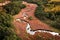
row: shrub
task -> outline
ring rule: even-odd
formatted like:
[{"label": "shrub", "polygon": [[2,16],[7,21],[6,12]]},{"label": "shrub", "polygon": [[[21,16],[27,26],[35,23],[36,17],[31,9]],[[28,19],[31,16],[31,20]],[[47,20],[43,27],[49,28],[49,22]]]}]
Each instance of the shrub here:
[{"label": "shrub", "polygon": [[12,18],[12,16],[8,14],[7,14],[4,12],[0,12],[0,26],[1,26],[5,27],[3,26],[8,27],[12,26],[11,24]]},{"label": "shrub", "polygon": [[33,19],[31,15],[28,19],[31,20]]},{"label": "shrub", "polygon": [[22,5],[20,5],[21,10],[22,9],[26,7],[23,3]]},{"label": "shrub", "polygon": [[20,40],[22,39],[18,37],[14,32],[14,31],[11,30],[11,28],[3,27],[0,26],[0,40]]}]

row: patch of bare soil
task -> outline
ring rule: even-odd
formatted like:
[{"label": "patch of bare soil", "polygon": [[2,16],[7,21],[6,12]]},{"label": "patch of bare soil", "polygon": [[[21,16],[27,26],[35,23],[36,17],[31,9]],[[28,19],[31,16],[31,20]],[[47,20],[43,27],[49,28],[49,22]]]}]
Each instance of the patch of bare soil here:
[{"label": "patch of bare soil", "polygon": [[[32,35],[27,34],[27,32],[26,32],[26,25],[27,23],[24,22],[18,22],[18,21],[16,21],[17,18],[28,21],[30,23],[32,30],[37,30],[37,29],[45,29],[45,30],[50,30],[50,27],[48,25],[44,23],[39,20],[34,16],[34,12],[35,12],[37,6],[36,4],[31,4],[31,3],[23,2],[23,4],[25,4],[26,5],[26,8],[22,9],[19,13],[20,13],[12,17],[14,17],[14,20],[13,23],[15,27],[15,30],[18,36],[22,38],[22,40],[39,40],[36,38],[37,35],[42,35],[43,36],[46,37],[44,36],[46,34],[46,36],[49,36],[50,37],[51,35],[50,36],[45,33],[45,34],[43,34],[43,35],[42,34],[39,34],[38,33],[32,36]],[[26,14],[27,15],[27,18],[24,18],[24,14]],[[28,19],[30,17],[34,18],[31,20]],[[35,37],[35,38],[34,38]]]}]

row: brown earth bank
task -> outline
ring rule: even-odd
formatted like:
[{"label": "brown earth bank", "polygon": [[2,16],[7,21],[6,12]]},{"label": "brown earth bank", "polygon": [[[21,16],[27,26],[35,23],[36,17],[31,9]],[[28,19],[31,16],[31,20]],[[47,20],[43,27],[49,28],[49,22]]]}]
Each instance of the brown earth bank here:
[{"label": "brown earth bank", "polygon": [[[54,38],[56,40],[60,40],[60,37],[54,36],[50,35],[52,34],[44,33],[38,33],[38,32],[34,34],[36,35],[31,35],[26,32],[26,27],[27,23],[23,22],[19,22],[15,20],[18,18],[24,20],[27,20],[25,21],[29,22],[30,26],[31,24],[31,29],[34,30],[40,29],[51,30],[51,27],[50,29],[49,25],[46,24],[37,19],[34,15],[35,9],[36,11],[37,5],[36,4],[26,3],[28,2],[24,2],[22,3],[26,5],[26,8],[22,9],[19,13],[20,14],[18,14],[14,16],[13,15],[14,19],[13,23],[15,27],[15,30],[18,36],[22,38],[22,40],[40,40],[38,37],[39,35],[43,37],[45,39],[43,40],[47,40],[47,38]],[[28,15],[28,17],[25,19],[24,19],[23,15],[24,13]],[[32,17],[34,19],[30,20],[29,20],[29,17]],[[42,40],[42,39],[41,38],[41,40]]]}]

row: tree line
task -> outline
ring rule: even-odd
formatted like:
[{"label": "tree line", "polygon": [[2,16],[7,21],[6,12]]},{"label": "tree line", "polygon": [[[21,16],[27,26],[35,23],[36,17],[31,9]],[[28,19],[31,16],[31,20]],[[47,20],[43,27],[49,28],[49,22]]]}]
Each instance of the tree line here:
[{"label": "tree line", "polygon": [[21,9],[26,7],[23,3],[22,5],[22,1],[10,1],[12,2],[6,5],[2,6],[2,9],[0,11],[0,40],[23,40],[17,36],[14,30],[14,25],[12,24],[13,18],[13,16],[19,13]]}]

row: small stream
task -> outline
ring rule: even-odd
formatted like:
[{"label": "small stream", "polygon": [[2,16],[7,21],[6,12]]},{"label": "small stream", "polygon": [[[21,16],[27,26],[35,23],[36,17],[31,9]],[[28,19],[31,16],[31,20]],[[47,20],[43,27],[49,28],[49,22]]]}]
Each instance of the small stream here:
[{"label": "small stream", "polygon": [[37,32],[43,32],[50,33],[50,34],[59,36],[59,33],[54,32],[45,30],[34,30],[36,31],[31,30],[30,25],[31,24],[27,23],[26,29],[27,30],[25,31],[31,35],[33,35]]},{"label": "small stream", "polygon": [[60,34],[55,32],[53,32],[49,30],[40,29],[36,30],[32,30],[30,27],[30,25],[27,21],[19,19],[18,17],[16,20],[16,21],[20,22],[24,22],[22,23],[26,22],[27,23],[26,28],[26,32],[30,34],[30,35],[34,35],[36,32],[40,32],[51,33],[49,34],[60,36]]}]

